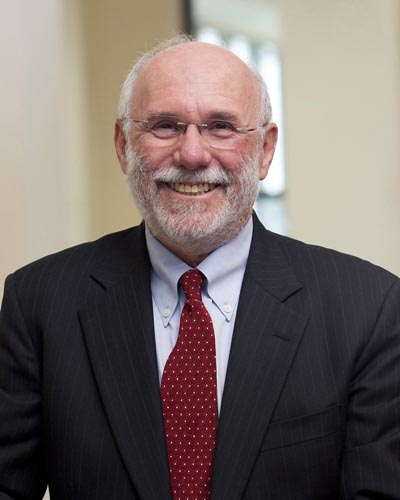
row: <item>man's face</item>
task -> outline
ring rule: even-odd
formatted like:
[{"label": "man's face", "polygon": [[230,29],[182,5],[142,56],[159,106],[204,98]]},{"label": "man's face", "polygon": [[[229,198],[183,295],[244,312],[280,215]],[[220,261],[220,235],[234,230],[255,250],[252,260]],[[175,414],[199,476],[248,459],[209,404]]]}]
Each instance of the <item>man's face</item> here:
[{"label": "man's face", "polygon": [[[267,133],[269,140],[267,155],[264,141],[259,131],[240,134],[228,143],[209,142],[200,133],[195,125],[189,125],[184,134],[175,140],[167,141],[154,136],[147,128],[131,122],[131,133],[127,140],[125,169],[130,187],[138,206],[151,232],[171,250],[180,245],[207,254],[235,236],[250,218],[253,204],[257,195],[259,179],[264,178],[271,160],[276,138],[276,129],[272,127]],[[155,115],[173,116],[183,122],[203,123],[212,118],[226,117],[240,127],[251,128],[259,126],[259,91],[253,75],[241,61],[223,49],[205,44],[192,44],[179,46],[157,55],[143,71],[134,90],[132,118],[144,121]]]}]

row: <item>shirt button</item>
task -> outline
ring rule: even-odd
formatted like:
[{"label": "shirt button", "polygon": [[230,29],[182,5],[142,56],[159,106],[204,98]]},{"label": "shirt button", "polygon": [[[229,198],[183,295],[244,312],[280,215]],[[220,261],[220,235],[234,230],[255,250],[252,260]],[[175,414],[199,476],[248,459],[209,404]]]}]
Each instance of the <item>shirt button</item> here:
[{"label": "shirt button", "polygon": [[231,313],[232,311],[232,306],[228,304],[227,303],[224,307],[224,311],[227,313]]},{"label": "shirt button", "polygon": [[171,310],[167,308],[163,310],[162,314],[164,318],[168,318],[170,316],[171,312]]}]

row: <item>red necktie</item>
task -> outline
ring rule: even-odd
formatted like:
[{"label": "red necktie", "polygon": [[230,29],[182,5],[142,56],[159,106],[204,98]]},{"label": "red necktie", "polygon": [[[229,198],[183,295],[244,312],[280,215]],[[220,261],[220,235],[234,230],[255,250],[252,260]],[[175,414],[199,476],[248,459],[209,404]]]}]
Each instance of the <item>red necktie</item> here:
[{"label": "red necktie", "polygon": [[214,332],[211,318],[201,299],[201,285],[204,277],[199,270],[190,270],[183,274],[179,281],[186,296],[186,300],[181,316],[178,340],[166,363],[162,378],[161,389],[162,403],[172,490],[174,500],[209,500],[212,468],[217,428],[216,360]]}]

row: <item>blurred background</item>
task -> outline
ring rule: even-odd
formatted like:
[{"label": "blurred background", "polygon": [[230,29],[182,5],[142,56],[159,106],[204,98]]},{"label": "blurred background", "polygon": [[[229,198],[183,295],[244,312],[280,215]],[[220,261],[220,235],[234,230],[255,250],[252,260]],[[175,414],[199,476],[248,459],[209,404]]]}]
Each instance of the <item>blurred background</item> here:
[{"label": "blurred background", "polygon": [[274,116],[281,128],[280,147],[256,207],[267,227],[302,240],[359,255],[400,275],[400,0],[154,0],[150,2],[129,0],[0,0],[0,47],[1,67],[0,90],[0,280],[17,267],[52,252],[135,224],[141,220],[131,201],[114,152],[112,137],[119,92],[124,78],[138,54],[152,47],[157,41],[181,31],[193,31],[202,39],[225,45],[259,69],[266,79],[273,98]]},{"label": "blurred background", "polygon": [[0,0],[0,52],[1,64],[0,93],[0,283],[15,268],[49,253],[139,223],[140,217],[132,203],[118,165],[112,142],[113,126],[121,84],[138,53],[151,48],[157,41],[181,31],[194,32],[202,39],[227,46],[263,74],[271,92],[275,119],[281,127],[280,146],[267,180],[263,185],[256,208],[266,226],[279,232],[310,242],[358,255],[400,275],[400,0],[151,0]]}]

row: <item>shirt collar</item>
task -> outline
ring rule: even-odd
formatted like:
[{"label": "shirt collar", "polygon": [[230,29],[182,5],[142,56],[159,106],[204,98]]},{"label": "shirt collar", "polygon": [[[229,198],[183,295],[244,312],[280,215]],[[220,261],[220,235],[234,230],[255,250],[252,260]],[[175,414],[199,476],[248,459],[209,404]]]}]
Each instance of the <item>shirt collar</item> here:
[{"label": "shirt collar", "polygon": [[[207,279],[207,284],[205,292],[215,304],[229,322],[237,305],[251,242],[253,226],[252,217],[249,221],[233,239],[215,250],[197,266]],[[170,320],[178,306],[178,281],[182,274],[191,268],[161,244],[151,233],[146,226],[146,241],[152,268],[151,282],[153,299],[160,314],[164,327],[168,325]]]}]

